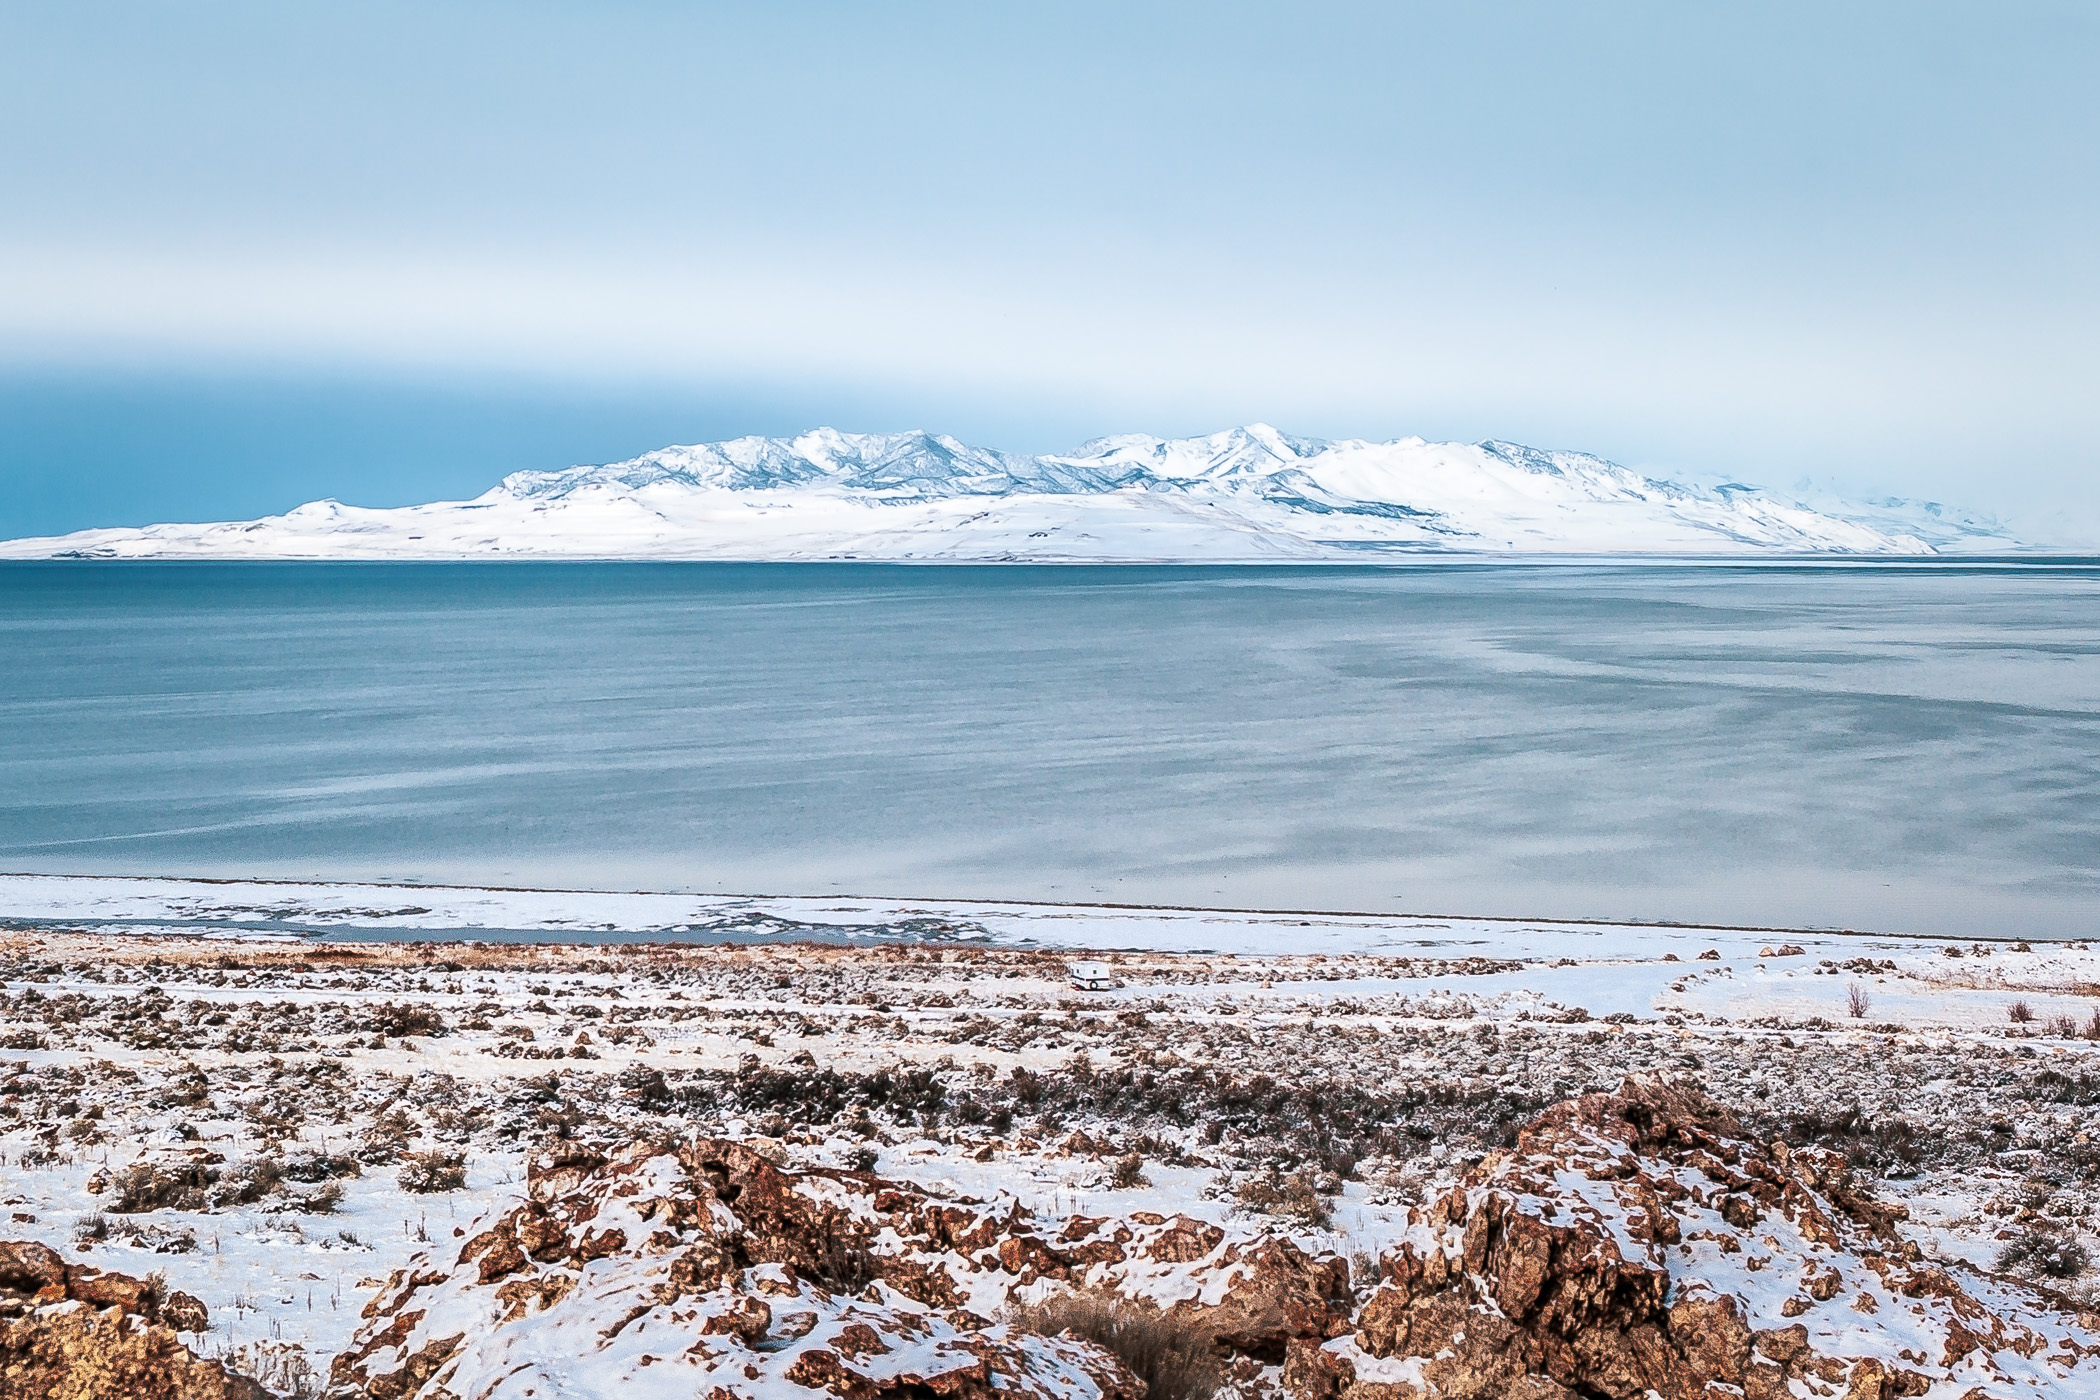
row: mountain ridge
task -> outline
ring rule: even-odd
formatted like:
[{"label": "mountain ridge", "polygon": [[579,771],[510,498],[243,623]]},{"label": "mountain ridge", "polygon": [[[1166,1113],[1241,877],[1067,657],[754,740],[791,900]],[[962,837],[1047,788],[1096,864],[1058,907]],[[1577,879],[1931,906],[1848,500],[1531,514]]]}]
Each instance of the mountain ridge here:
[{"label": "mountain ridge", "polygon": [[1711,485],[1648,476],[1595,455],[1492,440],[1474,444],[1305,438],[1257,423],[1185,439],[1123,434],[1091,439],[1066,454],[1012,454],[925,430],[883,434],[819,428],[785,439],[755,436],[663,448],[618,462],[512,473],[474,499],[375,510],[322,500],[254,521],[94,530],[0,543],[0,558],[823,558],[1173,562],[1244,562],[1464,554],[1743,554],[1923,555],[1982,547],[2018,548],[1997,525],[1929,502],[1807,502],[1733,480]]}]

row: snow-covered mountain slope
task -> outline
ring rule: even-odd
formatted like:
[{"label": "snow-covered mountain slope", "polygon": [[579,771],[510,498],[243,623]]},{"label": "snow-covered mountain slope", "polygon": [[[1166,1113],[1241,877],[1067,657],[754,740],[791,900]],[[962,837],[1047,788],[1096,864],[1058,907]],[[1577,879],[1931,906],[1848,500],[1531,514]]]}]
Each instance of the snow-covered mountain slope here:
[{"label": "snow-covered mountain slope", "polygon": [[1128,435],[1097,439],[1064,456],[1007,455],[929,433],[854,434],[823,428],[792,439],[752,438],[660,450],[622,463],[513,474],[475,500],[372,510],[325,500],[252,522],[98,530],[0,543],[0,558],[473,558],[484,557],[1157,561],[1289,561],[1433,553],[1930,554],[1947,547],[2017,547],[1972,518],[1901,502],[1816,507],[1741,484],[1705,486],[1649,478],[1598,457],[1499,443],[1313,441],[1256,425],[1184,440]]}]

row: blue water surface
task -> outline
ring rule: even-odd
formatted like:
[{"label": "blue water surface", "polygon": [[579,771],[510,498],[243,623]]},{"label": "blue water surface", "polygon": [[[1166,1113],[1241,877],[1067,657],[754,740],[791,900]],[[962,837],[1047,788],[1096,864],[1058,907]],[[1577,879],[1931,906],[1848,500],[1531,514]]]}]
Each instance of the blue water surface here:
[{"label": "blue water surface", "polygon": [[68,564],[0,564],[0,868],[21,871],[327,877],[491,884],[1000,898],[1622,918],[2064,937],[2100,931],[2100,569],[2088,562],[1806,566],[1508,565],[1357,568],[920,567],[859,564]]}]

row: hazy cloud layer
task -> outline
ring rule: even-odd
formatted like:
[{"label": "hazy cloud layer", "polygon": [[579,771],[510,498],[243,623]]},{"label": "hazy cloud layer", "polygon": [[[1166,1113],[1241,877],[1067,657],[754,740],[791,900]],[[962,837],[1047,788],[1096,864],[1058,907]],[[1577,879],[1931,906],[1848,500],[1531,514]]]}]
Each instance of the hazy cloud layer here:
[{"label": "hazy cloud layer", "polygon": [[[1313,435],[1508,437],[1680,470],[1949,497],[2005,512],[2035,534],[2100,538],[2093,407],[2100,24],[2087,6],[1766,6],[1730,14],[1665,5],[1426,7],[663,5],[79,5],[1,20],[0,370],[18,384],[163,376],[468,387],[502,377],[578,403],[637,396],[685,406],[697,437],[782,429],[781,405],[848,428],[940,427],[1011,449],[1057,449],[1092,431],[1186,432],[1261,418]],[[275,459],[229,445],[218,470],[271,484],[243,515],[301,496],[411,493],[397,471],[299,447],[296,429]],[[5,479],[47,482],[59,455],[113,488],[59,511],[113,507],[154,468],[102,454],[26,392]]]}]

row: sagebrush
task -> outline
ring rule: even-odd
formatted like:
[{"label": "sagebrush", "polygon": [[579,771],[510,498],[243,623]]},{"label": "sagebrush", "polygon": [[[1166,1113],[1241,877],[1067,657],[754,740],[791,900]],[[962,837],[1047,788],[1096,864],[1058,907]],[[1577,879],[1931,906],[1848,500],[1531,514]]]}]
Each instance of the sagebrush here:
[{"label": "sagebrush", "polygon": [[1162,1310],[1154,1304],[1099,1288],[1056,1294],[1039,1303],[1013,1309],[1009,1319],[1019,1327],[1047,1336],[1064,1334],[1099,1345],[1122,1361],[1146,1386],[1146,1400],[1206,1400],[1216,1393],[1222,1378],[1222,1358],[1210,1327],[1199,1321]]}]

